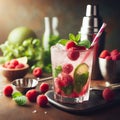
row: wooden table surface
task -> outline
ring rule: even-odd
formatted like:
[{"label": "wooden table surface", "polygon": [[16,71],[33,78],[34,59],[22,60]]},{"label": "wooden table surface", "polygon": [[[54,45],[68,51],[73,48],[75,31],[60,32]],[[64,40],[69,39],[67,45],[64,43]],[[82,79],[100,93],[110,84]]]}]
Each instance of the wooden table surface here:
[{"label": "wooden table surface", "polygon": [[[0,120],[119,120],[120,114],[120,104],[115,105],[108,108],[101,109],[97,111],[91,112],[93,113],[82,115],[84,114],[79,114],[71,113],[61,110],[58,108],[49,103],[48,103],[47,107],[44,108],[40,107],[35,103],[29,103],[25,106],[19,106],[10,98],[4,96],[2,92],[4,86],[8,84],[10,84],[10,82],[4,78],[5,77],[0,76]],[[92,81],[92,85],[100,84],[104,84],[105,83],[101,80],[102,81]],[[50,83],[52,82],[50,81],[49,81]],[[39,87],[35,88],[38,89],[38,88]],[[31,77],[30,74],[29,76]]]}]

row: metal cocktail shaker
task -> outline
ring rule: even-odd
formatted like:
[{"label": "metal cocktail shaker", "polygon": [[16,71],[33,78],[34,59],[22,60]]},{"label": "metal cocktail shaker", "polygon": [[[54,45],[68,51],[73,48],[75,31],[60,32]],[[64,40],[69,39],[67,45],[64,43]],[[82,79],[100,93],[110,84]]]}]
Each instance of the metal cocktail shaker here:
[{"label": "metal cocktail shaker", "polygon": [[[86,10],[86,16],[83,17],[82,25],[79,33],[81,34],[81,40],[87,40],[85,39],[92,41],[95,36],[99,30],[103,22],[102,18],[99,14],[99,10],[98,5],[87,5]],[[102,79],[101,73],[100,72],[98,59],[99,55],[104,48],[105,38],[105,31],[100,38],[99,43],[95,46],[95,50],[93,63],[92,76],[91,75],[93,81],[94,80]]]}]

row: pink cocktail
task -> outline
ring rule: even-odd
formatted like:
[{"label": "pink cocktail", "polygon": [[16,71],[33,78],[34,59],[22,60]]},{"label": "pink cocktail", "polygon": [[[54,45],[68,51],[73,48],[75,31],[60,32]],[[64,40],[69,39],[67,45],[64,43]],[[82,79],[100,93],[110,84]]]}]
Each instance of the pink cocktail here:
[{"label": "pink cocktail", "polygon": [[[64,103],[80,103],[84,101],[88,101],[89,99],[90,90],[91,76],[92,65],[93,61],[93,57],[94,47],[87,49],[81,49],[73,47],[69,49],[66,49],[66,47],[60,44],[57,44],[51,47],[51,53],[52,69],[54,80],[54,99],[57,101]],[[89,51],[89,55],[86,58],[85,60],[84,58]],[[84,61],[82,60],[84,59]]]}]

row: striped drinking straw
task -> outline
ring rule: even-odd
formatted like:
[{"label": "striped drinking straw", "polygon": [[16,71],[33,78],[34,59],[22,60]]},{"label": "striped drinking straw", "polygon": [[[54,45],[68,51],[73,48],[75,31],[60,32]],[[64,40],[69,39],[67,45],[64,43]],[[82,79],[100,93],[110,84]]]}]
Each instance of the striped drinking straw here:
[{"label": "striped drinking straw", "polygon": [[107,24],[105,23],[103,23],[100,29],[93,40],[91,44],[91,46],[94,46],[97,42],[98,44],[99,39],[105,28]]},{"label": "striped drinking straw", "polygon": [[[105,28],[107,24],[105,23],[103,23],[100,29],[93,40],[91,44],[91,47],[95,45],[97,42],[98,44],[99,39]],[[92,51],[88,51],[85,55],[81,62],[82,63],[86,60],[91,52]]]}]

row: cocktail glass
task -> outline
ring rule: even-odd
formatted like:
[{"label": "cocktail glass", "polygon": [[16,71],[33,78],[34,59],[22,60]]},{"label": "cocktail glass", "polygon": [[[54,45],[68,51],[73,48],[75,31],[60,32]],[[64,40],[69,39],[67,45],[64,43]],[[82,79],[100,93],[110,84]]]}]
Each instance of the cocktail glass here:
[{"label": "cocktail glass", "polygon": [[[75,49],[73,54],[68,50],[66,50],[65,46],[59,45],[61,44],[57,44],[51,47],[51,56],[52,68],[52,72],[54,79],[54,99],[59,102],[64,103],[81,103],[84,101],[88,101],[89,99],[90,92],[91,74],[93,59],[94,47],[90,48],[91,49],[81,50]],[[86,57],[87,53],[89,55]]]}]

